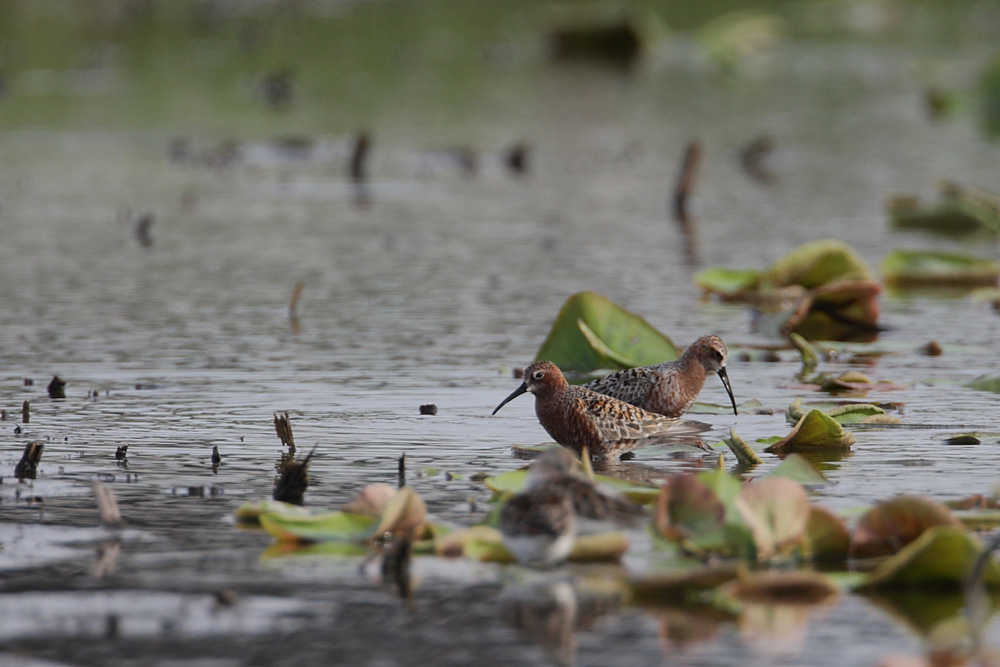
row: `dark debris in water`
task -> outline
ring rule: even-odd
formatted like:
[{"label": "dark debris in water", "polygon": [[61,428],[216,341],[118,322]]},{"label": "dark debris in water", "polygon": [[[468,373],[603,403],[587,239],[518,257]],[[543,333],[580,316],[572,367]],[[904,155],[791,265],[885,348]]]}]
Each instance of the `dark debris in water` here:
[{"label": "dark debris in water", "polygon": [[65,398],[65,390],[66,382],[57,376],[54,376],[47,387],[48,394],[50,398],[57,399]]},{"label": "dark debris in water", "polygon": [[37,441],[33,441],[26,444],[21,459],[14,469],[14,476],[20,480],[25,479],[35,479],[39,462],[45,447],[43,442]]},{"label": "dark debris in water", "polygon": [[127,460],[127,451],[129,446],[130,445],[127,444],[116,447],[115,458],[118,461],[122,461]]},{"label": "dark debris in water", "polygon": [[436,415],[438,412],[438,408],[436,404],[421,404],[419,410],[421,415]]},{"label": "dark debris in water", "polygon": [[295,450],[294,438],[289,417],[287,412],[282,412],[278,413],[274,413],[274,424],[276,433],[283,445],[288,446],[290,454],[294,454]]},{"label": "dark debris in water", "polygon": [[298,462],[293,459],[284,464],[274,488],[272,496],[274,500],[301,506],[304,505],[304,494],[308,486],[308,465],[316,450],[315,446],[305,458]]}]

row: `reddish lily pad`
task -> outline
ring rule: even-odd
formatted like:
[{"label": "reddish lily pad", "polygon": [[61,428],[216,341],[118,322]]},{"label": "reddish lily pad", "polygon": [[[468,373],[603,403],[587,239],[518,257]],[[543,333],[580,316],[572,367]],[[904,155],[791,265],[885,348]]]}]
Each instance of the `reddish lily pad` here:
[{"label": "reddish lily pad", "polygon": [[742,573],[740,577],[724,586],[725,593],[743,602],[754,604],[781,604],[804,605],[825,604],[833,602],[839,597],[840,589],[832,579],[818,572],[802,570],[803,571],[762,571]]},{"label": "reddish lily pad", "polygon": [[802,486],[786,478],[778,477],[767,477],[745,485],[736,501],[736,506],[742,517],[751,530],[757,549],[758,558],[766,559],[798,547],[803,543],[810,507],[808,495]]},{"label": "reddish lily pad", "polygon": [[550,360],[565,371],[589,371],[597,369],[617,369],[635,366],[642,366],[678,359],[679,351],[672,341],[639,316],[622,308],[605,297],[594,292],[581,292],[568,297],[535,359]]},{"label": "reddish lily pad", "polygon": [[859,519],[851,541],[850,554],[851,558],[867,558],[894,554],[906,545],[920,537],[927,530],[936,526],[960,526],[960,523],[946,506],[922,496],[910,495],[901,495],[877,504]]}]

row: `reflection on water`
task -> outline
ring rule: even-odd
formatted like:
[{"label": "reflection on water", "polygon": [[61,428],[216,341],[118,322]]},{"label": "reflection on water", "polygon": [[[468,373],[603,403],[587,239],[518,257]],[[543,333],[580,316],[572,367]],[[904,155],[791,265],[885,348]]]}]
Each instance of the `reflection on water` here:
[{"label": "reflection on water", "polygon": [[[309,6],[260,3],[232,14],[224,3],[102,3],[87,9],[23,2],[5,3],[0,35],[19,58],[3,62],[0,203],[1,408],[7,441],[0,450],[0,560],[10,616],[37,605],[31,625],[4,618],[5,642],[32,637],[31,650],[54,659],[76,659],[68,638],[101,638],[115,615],[117,636],[147,636],[156,626],[181,635],[261,633],[261,643],[229,647],[273,659],[264,644],[287,631],[306,658],[334,649],[309,634],[314,621],[343,644],[346,658],[379,654],[355,637],[386,636],[383,652],[407,657],[411,644],[446,663],[475,657],[480,644],[504,648],[517,634],[497,618],[496,569],[486,568],[459,582],[442,575],[415,584],[411,597],[420,617],[390,594],[357,582],[356,566],[311,570],[279,558],[260,560],[268,538],[231,529],[225,519],[239,502],[269,497],[282,446],[273,433],[272,414],[288,411],[305,452],[315,447],[306,502],[312,507],[337,507],[365,483],[396,483],[398,457],[405,452],[410,471],[433,468],[441,474],[409,476],[437,520],[467,526],[486,515],[490,493],[474,476],[520,467],[509,446],[547,440],[528,403],[492,418],[489,411],[510,389],[510,369],[529,362],[567,295],[594,289],[646,318],[680,344],[716,331],[733,347],[781,342],[754,326],[744,306],[700,301],[690,274],[705,265],[764,266],[804,241],[828,235],[848,240],[873,266],[896,245],[963,249],[960,241],[891,233],[881,205],[889,193],[926,188],[941,178],[987,184],[997,178],[995,146],[982,142],[965,120],[934,126],[918,109],[923,85],[913,66],[927,58],[970,78],[983,41],[964,34],[949,53],[897,23],[886,40],[852,36],[820,41],[795,33],[747,76],[724,77],[699,59],[686,36],[675,39],[662,61],[630,71],[547,62],[538,45],[532,5],[435,1],[337,7],[316,17]],[[833,484],[818,491],[817,503],[842,511],[907,491],[947,497],[989,490],[1000,459],[995,447],[948,447],[939,438],[954,425],[984,423],[995,408],[995,397],[960,385],[991,368],[996,342],[995,313],[960,296],[886,293],[872,374],[905,387],[866,398],[903,402],[903,422],[944,426],[918,430],[864,430],[850,455],[822,462]],[[773,664],[741,642],[747,621],[700,625],[696,616],[622,608],[572,635],[579,664],[662,660],[661,636],[710,663]],[[856,595],[846,597],[800,631],[801,650],[813,661],[872,663],[883,650],[918,650],[916,635]],[[797,385],[798,355],[779,353],[774,364],[732,360],[729,372],[738,396],[759,399],[774,414],[698,415],[719,434],[734,425],[747,442],[788,432],[781,411],[810,390]],[[669,216],[666,197],[685,145],[702,141],[702,168],[689,207],[697,226],[697,257]],[[697,458],[644,451],[607,472],[643,482],[709,464]],[[114,489],[126,528],[119,543],[102,529],[88,482],[96,478]],[[739,152],[763,133],[775,138],[767,185],[744,175]],[[34,481],[11,478],[26,442],[45,445]],[[714,3],[697,3],[689,17],[664,7],[671,27],[697,25]],[[546,662],[545,652],[518,644],[503,654],[517,663]],[[336,604],[371,612],[324,627]],[[234,610],[215,610],[213,591],[238,590]],[[50,399],[44,386],[55,375],[66,381],[65,399]],[[366,159],[350,159],[359,132],[370,132]],[[722,387],[708,386],[701,400],[724,403]],[[941,357],[918,354],[929,339],[943,345]],[[512,147],[520,147],[524,171],[511,172]],[[25,400],[31,404],[31,423],[15,421]],[[820,370],[848,368],[831,359]]]}]

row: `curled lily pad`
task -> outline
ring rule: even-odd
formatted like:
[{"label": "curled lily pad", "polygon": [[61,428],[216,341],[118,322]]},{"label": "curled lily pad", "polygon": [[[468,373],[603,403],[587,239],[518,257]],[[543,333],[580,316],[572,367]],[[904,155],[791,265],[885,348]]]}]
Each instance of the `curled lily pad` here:
[{"label": "curled lily pad", "polygon": [[815,505],[810,507],[810,511],[806,527],[806,535],[810,553],[814,560],[824,562],[841,562],[847,559],[850,545],[850,533],[843,519],[834,514],[828,509]]},{"label": "curled lily pad", "polygon": [[804,375],[812,372],[818,364],[819,360],[819,356],[815,348],[807,340],[797,333],[792,332],[789,337],[794,347],[799,351],[802,361],[802,369],[800,373]]},{"label": "curled lily pad", "polygon": [[729,437],[724,439],[722,442],[727,445],[736,457],[740,464],[747,465],[757,465],[763,462],[759,455],[736,433],[735,429],[731,428]]},{"label": "curled lily pad", "polygon": [[759,558],[768,558],[800,546],[803,541],[810,508],[808,495],[802,486],[786,478],[778,477],[767,477],[745,485],[736,500],[736,506],[746,524],[751,529]]},{"label": "curled lily pad", "polygon": [[724,587],[725,593],[743,602],[758,604],[787,604],[802,605],[825,604],[835,601],[839,596],[840,589],[833,580],[821,573],[802,570],[804,571],[769,571],[743,572],[738,579],[733,580]]},{"label": "curled lily pad", "polygon": [[842,280],[811,289],[791,312],[782,326],[783,333],[797,332],[808,338],[838,338],[843,336],[829,335],[856,331],[878,331],[877,323],[880,312],[878,298],[882,290],[881,285],[872,280]]},{"label": "curled lily pad", "polygon": [[365,486],[347,503],[342,506],[342,511],[350,513],[376,517],[381,515],[389,501],[396,495],[397,488],[387,484],[377,483]]},{"label": "curled lily pad", "polygon": [[657,504],[655,516],[655,525],[660,534],[669,540],[681,541],[712,534],[721,528],[725,515],[725,507],[717,495],[694,474],[672,475],[662,489]]},{"label": "curled lily pad", "polygon": [[[815,409],[821,409],[839,423],[843,425],[880,423],[887,424],[897,424],[901,423],[898,417],[886,414],[886,410],[877,404],[853,402],[849,403],[809,404]],[[804,414],[802,400],[798,397],[786,410],[785,414],[788,421],[795,424]]]},{"label": "curled lily pad", "polygon": [[843,428],[838,422],[825,413],[819,410],[812,409],[798,421],[790,433],[782,439],[768,447],[765,451],[769,453],[781,453],[797,451],[824,450],[849,450],[856,441],[854,436]]},{"label": "curled lily pad", "polygon": [[411,533],[418,539],[422,535],[427,513],[426,506],[418,494],[409,487],[402,487],[386,504],[381,515],[377,517],[356,514],[340,511],[304,516],[276,513],[260,515],[260,523],[264,529],[278,539],[308,542],[337,541],[364,543],[387,533],[404,534]]},{"label": "curled lily pad", "polygon": [[1000,233],[1000,196],[977,187],[946,182],[941,185],[940,200],[931,204],[921,203],[916,197],[908,196],[893,197],[887,207],[893,227],[900,229],[917,229],[951,235],[959,235],[980,232]]},{"label": "curled lily pad", "polygon": [[876,504],[859,519],[851,541],[850,554],[852,558],[865,558],[890,555],[921,536],[927,530],[936,526],[960,526],[959,522],[948,508],[942,504],[922,496],[910,495],[902,495]]},{"label": "curled lily pad", "polygon": [[[965,583],[983,547],[979,540],[959,526],[937,526],[929,529],[894,555],[880,563],[860,588],[867,589],[902,588],[919,587],[925,589],[932,587],[947,589],[960,589]],[[987,587],[994,588],[1000,587],[1000,564],[990,558],[985,565],[983,580]]]},{"label": "curled lily pad", "polygon": [[875,276],[866,262],[847,243],[834,239],[826,239],[806,243],[793,250],[775,262],[762,273],[759,280],[762,285],[778,287],[795,284],[811,289],[837,282],[849,280],[874,281]]},{"label": "curled lily pad", "polygon": [[800,454],[790,453],[774,468],[766,476],[784,477],[807,487],[817,487],[829,484],[829,480],[810,461]]},{"label": "curled lily pad", "polygon": [[672,341],[639,316],[626,310],[609,299],[595,292],[579,292],[566,300],[535,359],[548,359],[565,371],[591,371],[600,368],[620,369],[635,366],[646,366],[676,359],[681,355]]},{"label": "curled lily pad", "polygon": [[884,258],[880,268],[887,284],[900,287],[919,286],[965,287],[972,286],[995,285],[1000,277],[1000,265],[995,260],[951,253],[932,251],[913,251],[897,250],[890,253]]}]

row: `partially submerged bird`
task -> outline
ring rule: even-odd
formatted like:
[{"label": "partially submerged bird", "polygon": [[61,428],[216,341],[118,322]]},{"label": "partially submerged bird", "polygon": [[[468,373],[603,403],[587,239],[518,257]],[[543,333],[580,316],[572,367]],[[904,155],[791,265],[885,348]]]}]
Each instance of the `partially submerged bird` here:
[{"label": "partially submerged bird", "polygon": [[637,447],[655,444],[685,444],[704,449],[704,445],[692,442],[678,443],[675,437],[681,434],[692,434],[704,430],[704,424],[672,418],[650,412],[615,398],[600,394],[582,386],[569,385],[560,369],[550,361],[538,361],[525,368],[523,383],[494,409],[494,415],[507,403],[525,392],[535,394],[535,411],[540,423],[556,442],[575,451],[579,455],[585,447],[593,459],[613,460]]},{"label": "partially submerged bird", "polygon": [[551,567],[565,561],[571,552],[576,535],[576,523],[571,497],[565,490],[553,485],[544,485],[512,496],[500,512],[499,525],[505,546],[520,563],[534,567]]},{"label": "partially submerged bird", "polygon": [[549,486],[561,488],[569,494],[576,517],[578,534],[600,532],[612,527],[608,524],[634,524],[649,517],[644,508],[627,497],[616,493],[592,481],[579,472],[579,461],[569,450],[562,447],[553,447],[530,464],[526,482],[527,490]]},{"label": "partially submerged bird", "polygon": [[712,371],[718,374],[731,400],[734,414],[738,414],[736,403],[726,369],[728,350],[722,339],[714,335],[707,335],[699,338],[687,347],[680,359],[650,366],[625,369],[583,385],[592,390],[619,399],[649,411],[670,417],[679,417],[687,411],[695,400],[703,387],[707,374]]}]

